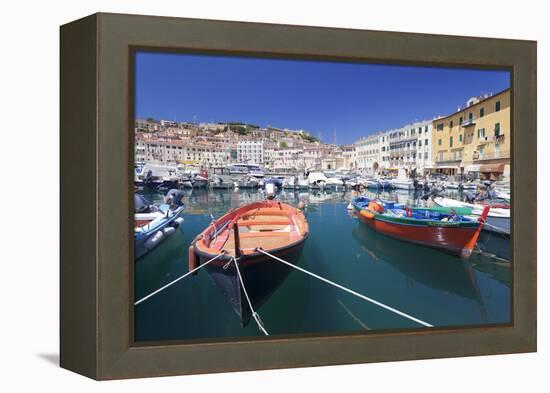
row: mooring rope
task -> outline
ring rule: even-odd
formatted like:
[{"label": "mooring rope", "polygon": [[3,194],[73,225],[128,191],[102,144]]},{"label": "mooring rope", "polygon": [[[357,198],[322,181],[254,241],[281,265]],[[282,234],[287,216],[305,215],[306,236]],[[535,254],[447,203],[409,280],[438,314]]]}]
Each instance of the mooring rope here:
[{"label": "mooring rope", "polygon": [[176,279],[167,284],[144,297],[134,303],[134,307],[146,300],[157,294],[167,288],[179,281],[195,272],[227,253],[223,249],[221,253],[204,263],[199,265],[198,267],[188,272]]},{"label": "mooring rope", "polygon": [[367,301],[401,316],[408,319],[427,327],[433,327],[433,325],[416,318],[398,310],[366,296],[345,287],[329,280],[314,273],[308,271],[267,252],[260,248],[256,248],[257,251],[274,259],[298,270],[322,281],[329,284],[334,286],[355,296]]},{"label": "mooring rope", "polygon": [[232,260],[234,262],[241,285],[251,311],[252,311],[252,315],[257,324],[259,329],[267,336],[270,336],[264,327],[259,315],[254,309],[245,287],[238,264],[238,263],[235,257],[233,257]]}]

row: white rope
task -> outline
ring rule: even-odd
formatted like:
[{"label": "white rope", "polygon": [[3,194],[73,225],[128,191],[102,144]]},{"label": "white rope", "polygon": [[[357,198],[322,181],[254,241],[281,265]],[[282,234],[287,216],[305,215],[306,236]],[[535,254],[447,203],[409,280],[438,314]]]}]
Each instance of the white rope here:
[{"label": "white rope", "polygon": [[169,283],[160,288],[148,295],[142,298],[134,303],[134,307],[146,300],[162,291],[172,285],[193,273],[217,259],[226,253],[225,251],[222,251],[222,253],[218,255],[204,263],[199,265],[198,267],[190,271]]},{"label": "white rope", "polygon": [[416,322],[427,327],[433,327],[433,325],[411,316],[405,313],[384,304],[340,285],[320,276],[306,270],[286,261],[271,254],[267,252],[260,248],[256,248],[257,251],[273,258],[274,259],[292,267],[329,284],[334,286],[351,294],[381,307],[415,322]]},{"label": "white rope", "polygon": [[246,290],[241,274],[238,264],[237,260],[233,257],[233,261],[235,265],[239,279],[249,306],[252,312],[252,315],[256,322],[260,330],[267,336],[269,336],[268,332],[266,330],[263,325],[263,323],[260,318],[259,315],[255,311],[253,307],[250,299]]}]

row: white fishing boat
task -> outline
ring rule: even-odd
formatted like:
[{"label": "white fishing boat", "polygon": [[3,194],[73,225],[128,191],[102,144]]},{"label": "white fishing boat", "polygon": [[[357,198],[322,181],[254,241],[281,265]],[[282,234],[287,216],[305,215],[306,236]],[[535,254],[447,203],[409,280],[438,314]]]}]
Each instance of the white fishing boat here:
[{"label": "white fishing boat", "polygon": [[235,185],[234,184],[234,176],[230,174],[230,171],[228,167],[214,167],[210,170],[209,179],[209,184],[210,188],[215,189],[233,189]]},{"label": "white fishing boat", "polygon": [[336,190],[342,190],[346,187],[345,186],[344,182],[340,179],[336,177],[328,177],[327,180],[325,187],[327,187]]},{"label": "white fishing boat", "polygon": [[180,177],[179,178],[177,167],[175,166],[156,164],[146,164],[136,169],[134,179],[135,185],[151,188],[165,187],[170,188],[177,187]]},{"label": "white fishing boat", "polygon": [[231,175],[247,175],[252,176],[258,178],[262,178],[266,175],[259,165],[251,164],[238,163],[235,163],[227,166],[227,168]]},{"label": "white fishing boat", "polygon": [[254,176],[246,175],[242,176],[235,181],[235,186],[239,188],[258,188],[260,185],[260,180]]},{"label": "white fishing boat", "polygon": [[325,187],[327,185],[328,179],[322,172],[310,172],[308,176],[308,184],[310,188],[315,189],[321,189]]},{"label": "white fishing boat", "polygon": [[407,178],[400,178],[402,179],[397,178],[392,180],[391,183],[393,187],[393,188],[398,189],[406,190],[410,190],[414,188],[412,180]]},{"label": "white fishing boat", "polygon": [[183,205],[171,208],[169,205],[165,204],[157,206],[148,204],[146,200],[141,196],[136,194],[134,200],[135,204],[134,223],[134,258],[137,259],[143,256],[156,247],[169,236],[174,233],[177,227],[183,222],[183,218],[178,216],[184,209]]},{"label": "white fishing boat", "polygon": [[391,179],[383,178],[376,178],[377,182],[380,184],[381,188],[388,189],[394,188],[393,187],[393,185]]},{"label": "white fishing boat", "polygon": [[384,188],[380,182],[378,180],[374,179],[366,179],[364,183],[367,189],[379,189]]}]

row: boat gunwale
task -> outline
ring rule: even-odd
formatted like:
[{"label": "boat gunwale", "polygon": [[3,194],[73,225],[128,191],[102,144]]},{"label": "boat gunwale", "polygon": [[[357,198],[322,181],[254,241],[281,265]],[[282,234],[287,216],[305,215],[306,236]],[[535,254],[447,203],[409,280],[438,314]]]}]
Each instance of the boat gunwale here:
[{"label": "boat gunwale", "polygon": [[[222,248],[219,250],[206,246],[203,240],[204,236],[208,231],[216,228],[215,223],[222,221],[227,220],[240,209],[251,206],[248,211],[256,208],[251,205],[260,205],[258,208],[259,210],[263,204],[267,208],[275,208],[271,205],[283,205],[289,207],[285,210],[281,209],[279,210],[289,212],[283,215],[293,217],[298,215],[302,215],[303,228],[299,229],[295,223],[299,238],[295,241],[287,243],[280,247],[266,249],[271,253],[280,252],[287,249],[293,248],[306,240],[309,234],[309,226],[306,217],[299,209],[287,204],[277,201],[258,201],[245,205],[231,209],[225,214],[213,222],[199,234],[195,238],[192,243],[195,252],[198,256],[210,259],[225,251],[226,257],[221,257],[217,260],[226,261],[230,260],[235,257]],[[246,252],[246,250],[240,254],[245,260],[259,256],[264,256],[264,254],[257,252]],[[224,226],[228,226],[235,218],[231,218]]]}]

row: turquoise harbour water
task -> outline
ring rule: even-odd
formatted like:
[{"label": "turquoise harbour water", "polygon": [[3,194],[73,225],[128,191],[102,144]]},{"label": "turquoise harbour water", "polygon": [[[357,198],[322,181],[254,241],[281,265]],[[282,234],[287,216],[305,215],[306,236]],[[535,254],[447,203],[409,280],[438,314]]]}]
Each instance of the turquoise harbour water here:
[{"label": "turquoise harbour water", "polygon": [[[389,238],[373,231],[362,224],[346,209],[351,197],[351,192],[282,192],[276,198],[295,207],[302,198],[309,204],[306,211],[311,233],[306,242],[299,266],[362,294],[438,327],[484,325],[510,322],[510,262],[477,253],[465,261],[441,252]],[[320,281],[299,271],[292,271],[282,285],[258,311],[266,329],[272,335],[316,334],[412,328],[422,328],[418,324]],[[244,328],[223,295],[213,284],[205,270],[186,278],[135,307],[135,342],[230,338],[262,335],[253,321]],[[233,207],[263,199],[264,195],[259,191],[189,190],[185,200],[184,222],[172,236],[135,263],[135,300],[139,299],[180,276],[188,271],[187,251],[191,240],[211,222],[210,214],[217,218]],[[381,196],[402,202],[415,199],[412,193],[392,192]],[[144,193],[150,202],[160,202],[162,194]]]}]

